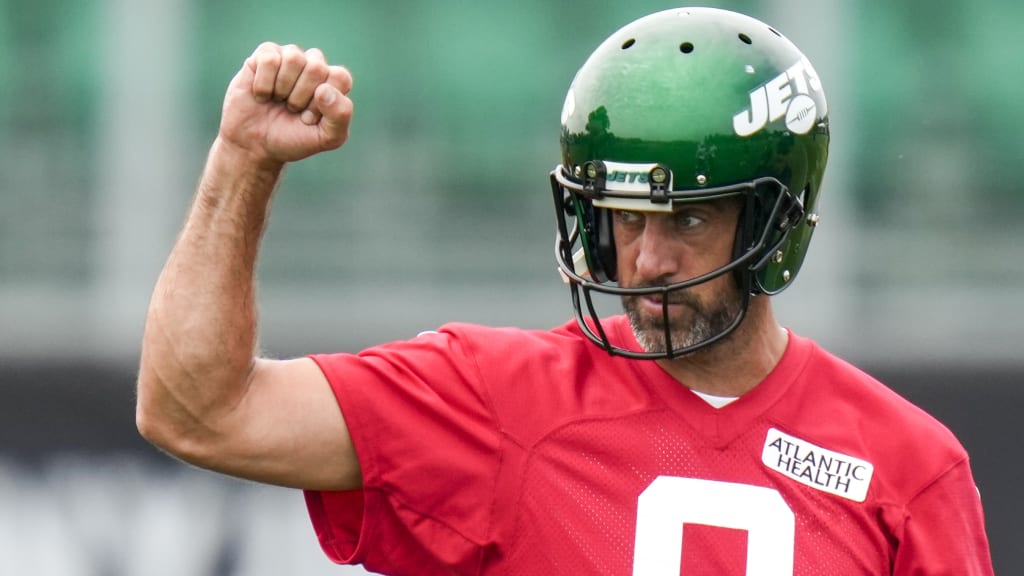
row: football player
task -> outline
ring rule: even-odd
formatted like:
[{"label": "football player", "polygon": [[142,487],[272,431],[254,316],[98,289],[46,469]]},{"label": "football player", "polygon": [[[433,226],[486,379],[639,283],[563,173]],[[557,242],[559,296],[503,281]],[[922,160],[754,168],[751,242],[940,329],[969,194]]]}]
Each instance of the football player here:
[{"label": "football player", "polygon": [[[770,297],[794,283],[815,230],[830,135],[828,102],[820,79],[808,58],[778,31],[756,19],[714,8],[681,8],[648,15],[616,31],[583,63],[569,89],[561,116],[561,162],[550,174],[557,228],[556,258],[576,312],[574,319],[548,332],[451,324],[409,340],[385,344],[354,354],[326,354],[281,361],[256,357],[254,265],[273,191],[285,164],[344,144],[352,117],[351,75],[316,51],[264,43],[244,64],[227,89],[221,126],[186,224],[155,289],[145,329],[138,395],[138,424],[143,436],[186,461],[240,477],[301,488],[321,545],[331,559],[386,574],[577,574],[690,575],[947,574],[984,576],[992,573],[981,504],[965,449],[944,426],[869,376],[779,324]],[[608,314],[608,299],[626,312]]]}]

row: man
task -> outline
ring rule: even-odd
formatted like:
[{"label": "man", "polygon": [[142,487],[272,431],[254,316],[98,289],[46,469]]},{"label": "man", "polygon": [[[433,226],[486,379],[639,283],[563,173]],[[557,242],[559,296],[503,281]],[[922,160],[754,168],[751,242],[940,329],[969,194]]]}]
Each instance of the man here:
[{"label": "man", "polygon": [[[144,437],[191,463],[241,477],[303,489],[322,547],[331,558],[387,574],[798,574],[992,574],[982,510],[965,451],[948,430],[880,384],[776,323],[769,297],[793,283],[818,220],[816,209],[829,139],[827,104],[819,78],[808,60],[777,31],[758,21],[719,9],[674,9],[644,17],[616,32],[597,49],[574,78],[562,114],[562,163],[551,173],[558,232],[557,259],[576,308],[576,320],[549,332],[456,325],[361,352],[278,361],[255,357],[256,324],[253,270],[271,196],[284,164],[342,145],[351,120],[351,75],[316,51],[264,43],[244,64],[227,89],[222,122],[187,222],[155,289],[146,327],[139,381],[138,425]],[[601,315],[603,295],[622,300],[625,316]]]}]

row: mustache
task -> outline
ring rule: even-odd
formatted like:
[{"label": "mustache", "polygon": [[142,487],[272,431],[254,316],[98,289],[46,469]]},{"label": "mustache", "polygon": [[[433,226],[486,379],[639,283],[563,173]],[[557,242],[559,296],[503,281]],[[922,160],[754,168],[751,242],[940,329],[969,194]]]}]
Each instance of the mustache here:
[{"label": "mustache", "polygon": [[[700,307],[701,304],[697,297],[690,292],[689,289],[678,289],[667,292],[646,294],[647,295],[629,295],[623,296],[623,300],[630,303],[638,301],[641,298],[647,298],[662,304],[666,300],[669,305],[686,305],[692,307]],[[658,288],[664,285],[653,284],[645,285],[632,286],[629,288]]]}]

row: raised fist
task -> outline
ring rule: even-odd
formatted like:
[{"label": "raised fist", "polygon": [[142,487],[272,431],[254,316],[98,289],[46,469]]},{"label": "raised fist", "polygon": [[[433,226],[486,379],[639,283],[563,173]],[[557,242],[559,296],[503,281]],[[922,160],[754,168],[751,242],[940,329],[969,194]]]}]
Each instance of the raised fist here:
[{"label": "raised fist", "polygon": [[347,140],[353,107],[347,95],[352,88],[352,77],[345,67],[328,64],[323,53],[315,48],[304,51],[295,45],[280,45],[268,42],[261,44],[245,62],[231,82],[225,95],[219,137],[222,143],[244,152],[259,164],[278,165],[302,159],[320,152],[340,147]]}]

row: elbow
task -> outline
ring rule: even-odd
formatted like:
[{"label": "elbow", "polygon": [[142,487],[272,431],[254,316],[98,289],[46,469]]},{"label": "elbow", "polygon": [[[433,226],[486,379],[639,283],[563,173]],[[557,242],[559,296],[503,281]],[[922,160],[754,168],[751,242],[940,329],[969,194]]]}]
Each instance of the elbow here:
[{"label": "elbow", "polygon": [[206,413],[176,400],[182,391],[173,392],[156,376],[140,376],[138,382],[135,421],[137,430],[141,437],[161,451],[182,461],[204,468],[215,468],[220,456],[224,435]]},{"label": "elbow", "polygon": [[205,467],[204,442],[196,440],[197,433],[194,427],[190,427],[173,418],[165,411],[152,406],[140,399],[137,404],[135,418],[137,431],[142,438],[162,452],[188,463]]},{"label": "elbow", "polygon": [[141,376],[138,383],[135,417],[136,428],[141,437],[158,448],[171,452],[175,451],[172,442],[176,435],[172,432],[167,413],[157,407],[151,399],[153,395],[149,389],[148,383]]},{"label": "elbow", "polygon": [[135,421],[137,430],[141,437],[164,452],[186,461],[193,462],[199,457],[196,453],[197,443],[188,439],[195,438],[197,428],[195,420],[184,407],[172,401],[173,395],[168,394],[157,379],[140,377],[138,382]]},{"label": "elbow", "polygon": [[135,418],[136,428],[142,438],[155,445],[161,445],[163,436],[158,417],[144,402],[140,391],[139,397],[136,404]]}]

